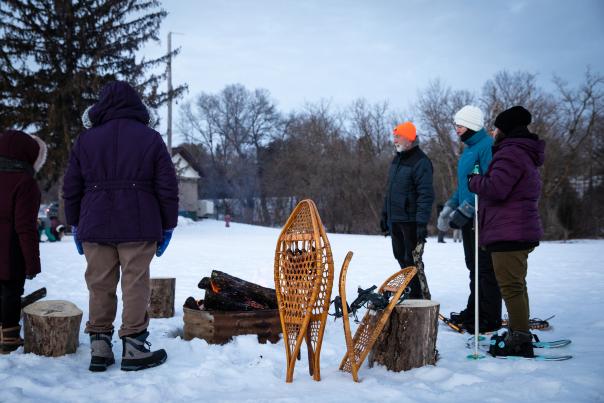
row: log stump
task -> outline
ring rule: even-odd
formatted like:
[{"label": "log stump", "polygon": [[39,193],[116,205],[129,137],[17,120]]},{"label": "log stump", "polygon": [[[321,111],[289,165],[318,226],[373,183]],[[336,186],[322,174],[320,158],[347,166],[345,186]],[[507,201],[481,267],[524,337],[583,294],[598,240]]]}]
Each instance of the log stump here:
[{"label": "log stump", "polygon": [[374,363],[382,364],[389,370],[398,372],[428,365],[433,365],[436,361],[436,344],[438,324],[439,302],[427,300],[406,300],[394,308],[387,324],[378,338],[369,356],[369,364],[371,368]]},{"label": "log stump", "polygon": [[67,354],[75,353],[79,344],[79,333],[82,316],[82,312],[77,306],[70,302],[59,300],[50,300],[48,301],[39,301],[29,305],[23,309],[24,328],[24,352],[53,357],[61,356]]},{"label": "log stump", "polygon": [[150,304],[148,308],[148,313],[150,318],[169,318],[174,316],[175,288],[175,278],[150,278],[150,285],[151,291],[150,300]]}]

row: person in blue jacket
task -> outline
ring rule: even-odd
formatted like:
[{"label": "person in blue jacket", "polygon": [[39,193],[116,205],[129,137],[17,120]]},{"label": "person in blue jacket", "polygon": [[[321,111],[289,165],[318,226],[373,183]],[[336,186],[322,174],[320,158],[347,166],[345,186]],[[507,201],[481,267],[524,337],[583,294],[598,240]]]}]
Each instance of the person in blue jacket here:
[{"label": "person in blue jacket", "polygon": [[[456,113],[454,119],[456,132],[465,146],[458,162],[457,173],[457,188],[452,195],[441,212],[438,219],[438,226],[441,231],[450,228],[461,229],[466,265],[470,273],[470,294],[465,308],[458,313],[450,313],[452,322],[470,332],[474,331],[475,269],[474,194],[468,189],[467,178],[477,165],[480,174],[485,173],[491,161],[493,141],[484,129],[483,124],[484,119],[482,111],[478,107],[467,105]],[[481,249],[478,256],[479,296],[479,332],[495,331],[501,327],[502,296],[493,269],[490,253]]]},{"label": "person in blue jacket", "polygon": [[[424,152],[420,149],[415,126],[410,122],[406,122],[397,126],[393,131],[396,153],[390,167],[380,226],[383,232],[391,235],[393,253],[401,268],[414,265],[412,254],[418,243],[425,243],[427,235],[427,224],[429,220],[434,199],[433,186],[433,170],[431,161]],[[409,297],[415,299],[422,299],[423,295],[418,277],[414,276],[409,285],[411,291]]]}]

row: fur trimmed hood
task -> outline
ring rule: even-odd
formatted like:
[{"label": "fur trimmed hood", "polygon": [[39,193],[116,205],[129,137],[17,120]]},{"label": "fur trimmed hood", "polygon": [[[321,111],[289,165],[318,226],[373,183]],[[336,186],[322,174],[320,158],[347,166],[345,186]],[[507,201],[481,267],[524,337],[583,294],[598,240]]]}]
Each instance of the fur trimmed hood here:
[{"label": "fur trimmed hood", "polygon": [[15,130],[10,130],[0,133],[0,156],[5,158],[24,162],[30,165],[35,172],[39,172],[47,159],[48,149],[46,144],[43,140],[36,136],[27,134],[21,131]]},{"label": "fur trimmed hood", "polygon": [[134,88],[127,83],[122,81],[115,81],[109,83],[102,88],[99,99],[95,104],[88,107],[84,112],[82,116],[82,122],[84,127],[88,129],[114,119],[126,118],[136,120],[151,127],[155,124],[155,120],[150,110],[140,97]]}]

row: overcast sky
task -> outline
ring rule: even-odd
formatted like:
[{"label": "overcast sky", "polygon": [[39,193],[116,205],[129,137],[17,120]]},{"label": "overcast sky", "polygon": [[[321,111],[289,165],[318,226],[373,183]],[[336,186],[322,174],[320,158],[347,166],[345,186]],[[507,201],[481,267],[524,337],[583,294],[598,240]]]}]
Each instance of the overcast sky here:
[{"label": "overcast sky", "polygon": [[143,53],[153,57],[166,47],[167,31],[181,32],[183,36],[173,36],[173,46],[181,46],[182,52],[173,62],[173,84],[187,83],[189,87],[188,99],[202,92],[216,93],[229,84],[241,83],[249,89],[267,88],[282,111],[302,108],[305,103],[327,99],[337,108],[361,97],[373,102],[387,100],[394,109],[407,110],[421,89],[437,77],[455,89],[479,91],[484,82],[501,70],[521,70],[537,73],[541,84],[547,88],[554,73],[574,84],[580,81],[587,66],[604,74],[604,0],[452,1],[401,0],[397,1],[327,0],[163,0],[162,5],[169,14],[162,24],[160,45],[149,45]]}]

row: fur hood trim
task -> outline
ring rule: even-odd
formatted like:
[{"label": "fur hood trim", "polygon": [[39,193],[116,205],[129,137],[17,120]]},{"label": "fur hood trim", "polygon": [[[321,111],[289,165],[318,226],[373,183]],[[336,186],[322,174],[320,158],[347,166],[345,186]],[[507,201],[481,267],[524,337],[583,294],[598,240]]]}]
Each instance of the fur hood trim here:
[{"label": "fur hood trim", "polygon": [[48,149],[46,143],[40,138],[38,136],[32,135],[31,137],[35,140],[39,147],[38,155],[34,163],[33,167],[35,171],[35,172],[39,172],[46,161],[48,153]]}]

